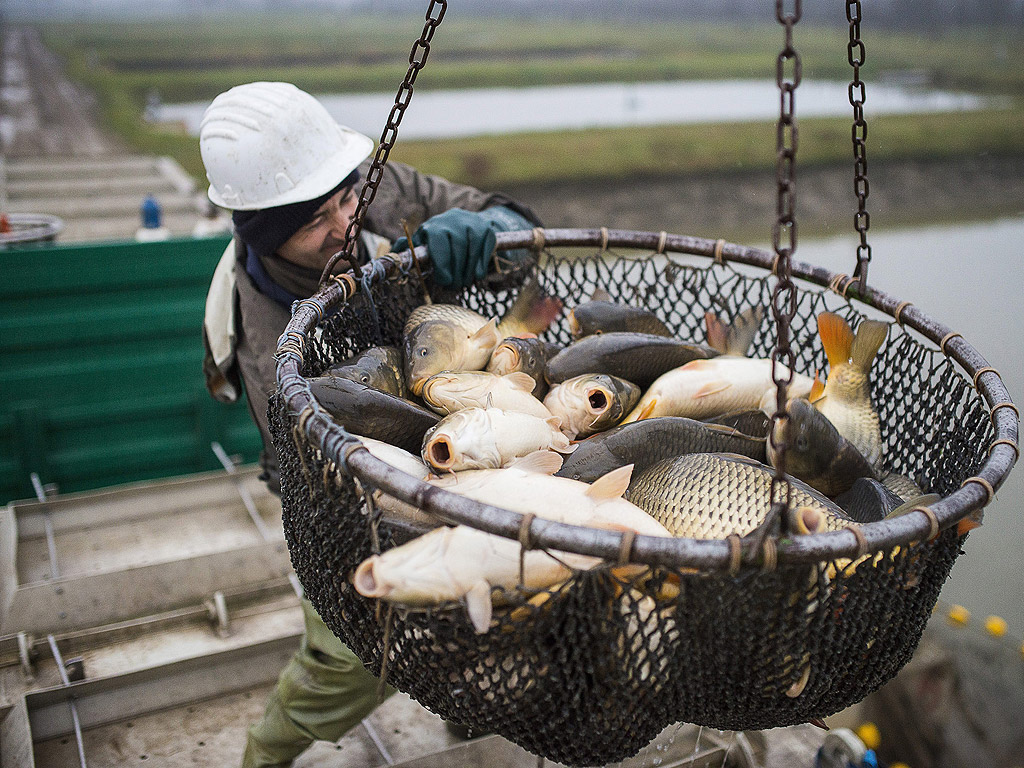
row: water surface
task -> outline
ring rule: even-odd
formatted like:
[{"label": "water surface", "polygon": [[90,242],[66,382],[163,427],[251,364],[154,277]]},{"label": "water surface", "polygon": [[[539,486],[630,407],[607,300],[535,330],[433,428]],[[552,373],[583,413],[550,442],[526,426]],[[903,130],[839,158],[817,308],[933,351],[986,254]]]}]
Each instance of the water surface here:
[{"label": "water surface", "polygon": [[[1012,399],[1021,407],[1024,397],[1024,369],[1021,352],[1024,329],[1022,298],[1024,291],[1024,216],[987,222],[869,232],[873,255],[868,279],[877,288],[901,300],[908,300],[927,315],[961,333],[1000,373]],[[984,526],[971,533],[942,593],[942,599],[965,605],[980,622],[986,615],[1000,615],[1008,621],[1010,634],[1019,640],[1024,634],[1024,568],[1021,564],[1024,539],[1020,510],[1024,494],[1024,470],[1018,464],[985,512]],[[798,243],[796,259],[826,267],[834,272],[850,273],[854,268],[856,240],[852,235]]]},{"label": "water surface", "polygon": [[[727,80],[723,81],[682,81],[651,83],[615,83],[516,88],[493,88],[415,92],[401,124],[400,136],[408,140],[585,128],[772,120],[779,115],[779,94],[774,81]],[[865,110],[867,115],[977,110],[993,101],[976,95],[890,84],[867,83]],[[395,93],[320,95],[316,96],[337,121],[377,139],[380,135],[394,102]],[[801,117],[852,116],[847,83],[804,80],[796,91],[797,110]],[[183,123],[190,135],[198,135],[199,124],[208,102],[161,105],[156,112],[159,120]]]}]

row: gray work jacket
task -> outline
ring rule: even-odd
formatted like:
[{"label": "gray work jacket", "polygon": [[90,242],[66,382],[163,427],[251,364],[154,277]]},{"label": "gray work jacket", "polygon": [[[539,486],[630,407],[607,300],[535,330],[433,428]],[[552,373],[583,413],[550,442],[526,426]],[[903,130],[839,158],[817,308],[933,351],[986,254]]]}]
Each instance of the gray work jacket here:
[{"label": "gray work jacket", "polygon": [[[213,397],[224,402],[236,402],[243,382],[252,418],[260,430],[263,441],[260,463],[265,472],[265,479],[272,490],[279,491],[278,463],[268,427],[267,410],[269,398],[276,388],[276,345],[290,318],[290,309],[261,293],[245,270],[245,247],[236,239],[229,244],[208,293],[203,337],[206,353],[203,366],[207,388]],[[403,235],[402,219],[414,226],[430,217],[454,208],[478,211],[497,205],[507,205],[539,226],[540,222],[533,212],[500,193],[485,193],[469,186],[453,183],[439,177],[422,174],[411,167],[400,163],[388,163],[384,168],[382,179],[364,220],[364,232],[392,241]],[[360,168],[364,178],[369,167],[367,160]]]}]

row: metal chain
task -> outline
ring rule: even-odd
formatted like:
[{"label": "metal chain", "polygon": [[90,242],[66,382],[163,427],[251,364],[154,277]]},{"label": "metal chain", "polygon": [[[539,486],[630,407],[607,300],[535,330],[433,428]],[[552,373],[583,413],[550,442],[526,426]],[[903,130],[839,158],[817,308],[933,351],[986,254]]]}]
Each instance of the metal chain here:
[{"label": "metal chain", "polygon": [[430,42],[447,9],[447,0],[430,0],[422,33],[413,45],[409,57],[410,66],[404,80],[400,86],[360,193],[356,209],[346,231],[343,248],[329,259],[320,278],[321,285],[329,278],[336,263],[343,257],[351,264],[355,263],[354,254],[367,209],[373,200],[383,176],[383,168],[387,161],[391,149],[397,139],[398,128],[412,97],[415,81],[419,72],[425,65],[430,49]]},{"label": "metal chain", "polygon": [[849,23],[850,37],[848,45],[848,60],[853,69],[853,78],[849,86],[849,99],[853,109],[853,122],[851,131],[854,157],[854,189],[858,202],[858,210],[854,218],[855,229],[859,234],[860,240],[857,250],[857,263],[853,275],[859,282],[859,287],[862,291],[867,285],[868,267],[871,257],[871,248],[867,240],[870,218],[866,208],[866,202],[869,192],[866,149],[867,124],[864,118],[865,84],[860,78],[860,68],[865,62],[865,48],[861,37],[860,26],[862,11],[860,0],[847,0],[846,13]]},{"label": "metal chain", "polygon": [[774,270],[777,278],[772,295],[772,313],[776,327],[776,342],[771,354],[773,380],[776,386],[776,409],[772,416],[772,428],[769,434],[777,453],[776,468],[771,487],[772,515],[785,530],[785,511],[790,505],[791,489],[785,471],[787,440],[775,443],[775,427],[785,417],[788,387],[794,381],[795,353],[791,345],[791,325],[797,310],[797,292],[792,279],[791,258],[796,249],[797,241],[795,173],[795,161],[798,139],[796,116],[795,91],[802,78],[801,58],[793,46],[793,29],[801,15],[801,0],[794,0],[794,10],[788,13],[784,10],[785,0],[776,0],[776,18],[784,27],[785,41],[776,63],[776,82],[780,92],[780,112],[776,134],[777,164],[777,216],[772,233],[772,242],[776,256]]}]

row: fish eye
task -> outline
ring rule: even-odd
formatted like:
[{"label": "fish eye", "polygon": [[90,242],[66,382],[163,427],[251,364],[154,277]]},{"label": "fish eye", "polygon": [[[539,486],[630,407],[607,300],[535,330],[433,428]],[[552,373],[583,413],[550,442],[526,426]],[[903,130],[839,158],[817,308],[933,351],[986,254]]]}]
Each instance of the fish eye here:
[{"label": "fish eye", "polygon": [[360,377],[360,381],[363,383],[369,383],[370,379],[371,378],[367,375],[369,374],[364,374]]},{"label": "fish eye", "polygon": [[796,448],[801,451],[806,451],[809,446],[809,442],[806,436],[801,435],[797,437],[796,442]]},{"label": "fish eye", "polygon": [[418,350],[418,354],[422,357],[426,357],[428,353],[428,349],[426,347],[422,347]]}]

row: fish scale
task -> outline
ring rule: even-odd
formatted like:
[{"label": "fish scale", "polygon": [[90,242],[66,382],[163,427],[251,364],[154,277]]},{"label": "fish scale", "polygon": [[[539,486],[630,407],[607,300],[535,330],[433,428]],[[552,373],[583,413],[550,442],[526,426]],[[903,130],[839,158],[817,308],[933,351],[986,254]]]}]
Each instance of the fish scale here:
[{"label": "fish scale", "polygon": [[843,436],[873,465],[877,465],[881,453],[880,420],[871,403],[869,376],[848,366],[831,374],[825,388],[825,396],[815,404],[819,411],[829,418]]},{"label": "fish scale", "polygon": [[[625,497],[663,524],[675,536],[702,539],[721,539],[733,533],[744,535],[749,533],[765,520],[770,509],[770,496],[773,470],[745,457],[722,454],[691,454],[665,460],[653,465],[633,479]],[[791,478],[792,492],[790,502],[792,508],[809,506],[824,509],[827,530],[840,530],[852,523],[837,505],[802,482]]]}]

